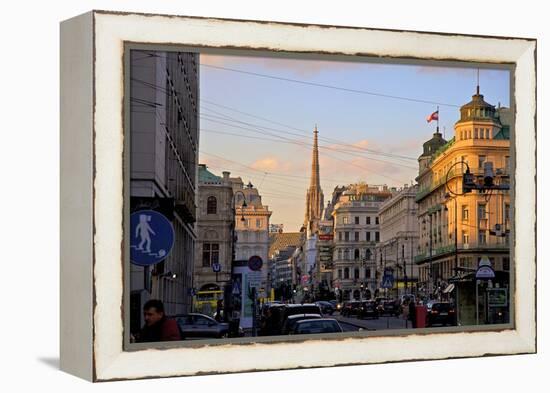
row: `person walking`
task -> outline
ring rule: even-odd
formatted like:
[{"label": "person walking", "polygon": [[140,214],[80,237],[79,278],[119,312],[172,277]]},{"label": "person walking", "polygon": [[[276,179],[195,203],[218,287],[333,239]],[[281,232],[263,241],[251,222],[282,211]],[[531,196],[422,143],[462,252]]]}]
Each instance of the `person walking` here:
[{"label": "person walking", "polygon": [[411,300],[409,303],[409,319],[411,320],[412,328],[416,328],[417,327],[416,318],[416,306],[415,301],[411,299]]},{"label": "person walking", "polygon": [[162,301],[155,299],[151,299],[145,303],[143,309],[145,324],[135,338],[136,342],[148,342],[171,341],[182,340],[177,322],[173,319],[166,317]]}]

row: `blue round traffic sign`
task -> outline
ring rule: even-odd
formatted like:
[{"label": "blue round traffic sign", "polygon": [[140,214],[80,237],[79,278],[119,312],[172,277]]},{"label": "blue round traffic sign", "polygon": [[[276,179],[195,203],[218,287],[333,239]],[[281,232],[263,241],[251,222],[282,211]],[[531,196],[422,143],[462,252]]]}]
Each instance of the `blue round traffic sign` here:
[{"label": "blue round traffic sign", "polygon": [[263,261],[261,257],[256,255],[255,256],[251,256],[248,261],[248,266],[251,270],[256,271],[257,271],[261,270],[263,263]]},{"label": "blue round traffic sign", "polygon": [[158,212],[151,210],[141,210],[135,212],[130,215],[130,259],[133,264],[143,266],[148,266],[156,264],[165,259],[171,251],[174,243],[175,236],[172,224],[165,216]]}]

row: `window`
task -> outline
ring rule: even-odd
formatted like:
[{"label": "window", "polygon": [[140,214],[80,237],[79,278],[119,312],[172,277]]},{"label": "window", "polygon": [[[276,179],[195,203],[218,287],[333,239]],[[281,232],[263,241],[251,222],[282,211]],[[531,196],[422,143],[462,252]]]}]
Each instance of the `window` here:
[{"label": "window", "polygon": [[371,224],[371,218],[372,217],[368,216],[366,218],[366,224],[369,225]]},{"label": "window", "polygon": [[342,241],[342,232],[338,232],[338,237],[339,241]]},{"label": "window", "polygon": [[345,236],[345,240],[346,242],[349,241],[350,237],[349,236],[349,232],[346,231],[344,234]]},{"label": "window", "polygon": [[342,249],[339,249],[338,252],[338,260],[341,260],[342,258]]},{"label": "window", "polygon": [[344,260],[349,260],[349,251],[348,249],[344,249]]},{"label": "window", "polygon": [[355,218],[355,224],[359,224],[359,218],[357,215]]},{"label": "window", "polygon": [[469,244],[470,242],[470,236],[467,231],[462,231],[462,243],[465,244]]},{"label": "window", "polygon": [[370,279],[371,277],[371,270],[370,268],[366,268],[365,271],[365,278]]},{"label": "window", "polygon": [[262,220],[260,219],[256,219],[256,228],[261,228],[262,222]]},{"label": "window", "polygon": [[367,231],[366,234],[366,241],[371,241],[371,233]]},{"label": "window", "polygon": [[481,154],[478,158],[478,168],[483,169],[484,165],[484,164],[486,161],[486,156],[482,155]]},{"label": "window", "polygon": [[479,230],[478,243],[481,245],[485,245],[487,241],[487,234],[485,230]]},{"label": "window", "polygon": [[479,220],[486,219],[487,217],[486,204],[478,204],[478,218]]},{"label": "window", "polygon": [[375,225],[379,225],[379,218],[377,215],[375,218]]},{"label": "window", "polygon": [[354,252],[354,259],[357,260],[360,258],[360,253],[359,249],[355,249]]},{"label": "window", "polygon": [[508,257],[504,257],[503,260],[503,268],[501,268],[505,271],[509,271],[510,269],[510,258]]},{"label": "window", "polygon": [[342,270],[340,269],[338,269],[338,278],[341,279],[342,277]]},{"label": "window", "polygon": [[462,205],[461,209],[462,211],[462,219],[463,221],[467,221],[469,218],[469,212],[468,205]]},{"label": "window", "polygon": [[219,261],[219,244],[217,243],[204,243],[203,246],[203,267],[209,267],[214,263],[218,263]]},{"label": "window", "polygon": [[357,242],[359,241],[359,232],[355,232],[354,235],[356,243]]},{"label": "window", "polygon": [[505,173],[508,174],[509,174],[510,170],[510,158],[509,156],[505,156],[504,165],[505,169]]},{"label": "window", "polygon": [[344,279],[349,279],[349,269],[347,266],[344,270]]},{"label": "window", "polygon": [[207,200],[207,214],[216,214],[217,212],[217,202],[216,197],[212,196],[209,196]]},{"label": "window", "polygon": [[375,241],[378,242],[380,241],[380,234],[377,230],[377,232],[375,232]]},{"label": "window", "polygon": [[359,270],[360,269],[356,268],[354,270],[354,279],[359,279]]},{"label": "window", "polygon": [[343,219],[343,224],[349,224],[349,218],[346,216],[344,216]]}]

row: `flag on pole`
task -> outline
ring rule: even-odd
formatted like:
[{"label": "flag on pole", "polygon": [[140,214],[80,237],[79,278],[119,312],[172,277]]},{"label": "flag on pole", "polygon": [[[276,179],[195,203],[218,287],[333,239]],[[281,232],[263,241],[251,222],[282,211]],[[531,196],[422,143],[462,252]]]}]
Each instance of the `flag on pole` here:
[{"label": "flag on pole", "polygon": [[438,110],[434,112],[426,118],[426,119],[428,123],[432,121],[433,120],[439,120],[438,116],[439,114]]}]

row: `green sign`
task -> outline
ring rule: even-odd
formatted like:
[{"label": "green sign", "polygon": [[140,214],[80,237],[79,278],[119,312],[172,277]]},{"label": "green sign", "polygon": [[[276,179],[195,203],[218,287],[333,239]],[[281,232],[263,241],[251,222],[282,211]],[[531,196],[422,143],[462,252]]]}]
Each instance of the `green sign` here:
[{"label": "green sign", "polygon": [[488,306],[491,307],[506,307],[508,303],[507,298],[507,289],[505,288],[489,288],[491,289],[487,289],[488,301]]}]

